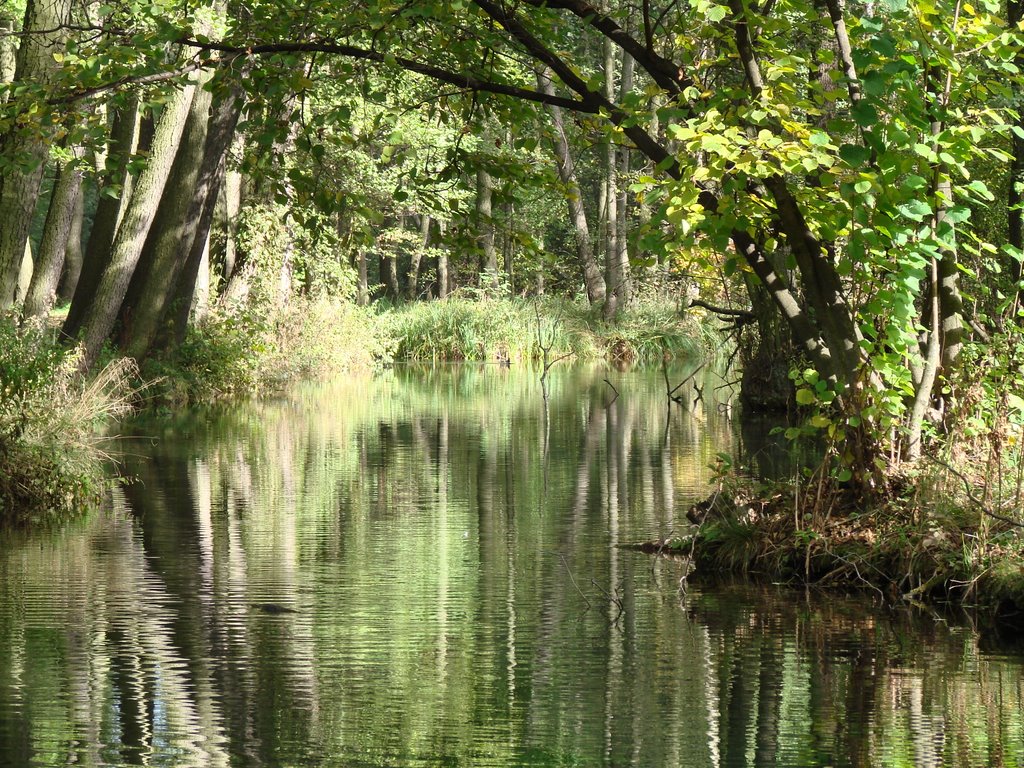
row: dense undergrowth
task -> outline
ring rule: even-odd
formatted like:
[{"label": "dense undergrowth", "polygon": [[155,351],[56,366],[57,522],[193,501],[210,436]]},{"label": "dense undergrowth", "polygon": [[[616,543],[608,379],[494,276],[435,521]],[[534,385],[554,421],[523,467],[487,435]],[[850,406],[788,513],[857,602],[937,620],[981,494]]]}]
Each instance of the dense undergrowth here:
[{"label": "dense undergrowth", "polygon": [[167,355],[158,356],[145,362],[141,373],[150,383],[150,402],[163,406],[179,407],[186,404],[206,403],[227,398],[259,395],[278,390],[290,381],[351,372],[368,372],[391,360],[393,343],[384,331],[384,324],[376,314],[347,302],[330,299],[296,300],[285,307],[260,310],[229,311],[215,310],[191,329],[183,344]]},{"label": "dense undergrowth", "polygon": [[0,523],[20,525],[53,523],[68,518],[98,501],[104,482],[104,425],[129,411],[134,396],[135,363],[124,359],[112,361],[90,380],[82,380],[76,373],[78,351],[56,344],[52,331],[41,325],[18,326],[0,319]]},{"label": "dense undergrowth", "polygon": [[612,325],[600,320],[599,311],[571,301],[458,296],[439,301],[418,302],[378,311],[335,300],[297,300],[283,308],[263,311],[215,312],[191,330],[184,344],[171,354],[145,362],[143,376],[156,383],[151,389],[154,402],[171,406],[272,392],[290,381],[372,370],[396,361],[425,362],[538,360],[546,346],[550,360],[567,355],[579,360],[609,358],[640,362],[690,356],[715,344],[714,334],[695,320],[681,317],[672,305],[649,303],[630,308]]},{"label": "dense undergrowth", "polygon": [[386,333],[394,339],[395,359],[424,362],[522,360],[540,359],[545,346],[552,358],[571,355],[577,359],[613,358],[632,362],[659,361],[665,356],[686,357],[717,344],[713,331],[688,316],[681,316],[674,305],[663,302],[641,302],[622,312],[613,324],[601,320],[600,309],[558,298],[520,299],[454,296],[442,301],[415,303],[393,309],[382,316]]},{"label": "dense undergrowth", "polygon": [[98,375],[83,381],[76,373],[77,351],[56,341],[56,328],[49,324],[20,326],[11,320],[0,321],[0,520],[20,524],[61,520],[91,505],[103,490],[103,427],[138,405],[170,408],[279,391],[288,381],[370,371],[396,361],[480,361],[540,359],[546,347],[550,359],[569,355],[581,359],[612,357],[631,361],[690,355],[713,341],[697,322],[682,319],[671,306],[648,304],[628,310],[615,325],[605,324],[586,306],[558,299],[531,300],[464,296],[377,311],[332,298],[297,299],[284,306],[226,311],[215,309],[191,329],[183,345],[145,361],[140,372],[133,362],[108,351],[108,362]]}]

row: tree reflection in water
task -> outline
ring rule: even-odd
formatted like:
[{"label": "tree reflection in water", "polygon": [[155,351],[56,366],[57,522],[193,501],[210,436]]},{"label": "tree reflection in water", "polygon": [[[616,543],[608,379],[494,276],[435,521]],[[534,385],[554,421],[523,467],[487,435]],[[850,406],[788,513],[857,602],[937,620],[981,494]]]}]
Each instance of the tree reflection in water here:
[{"label": "tree reflection in water", "polygon": [[[981,647],[972,629],[905,611],[882,610],[868,600],[747,586],[694,587],[679,602],[679,564],[619,550],[616,544],[668,533],[707,489],[715,453],[735,449],[763,468],[779,458],[753,447],[764,434],[748,423],[743,434],[711,404],[669,412],[661,373],[554,368],[545,409],[536,376],[526,370],[466,367],[399,371],[378,379],[308,387],[271,402],[136,424],[124,450],[124,482],[105,510],[56,534],[8,535],[0,549],[0,762],[16,765],[435,765],[1018,765],[1024,763],[1024,679],[1020,656]],[[622,395],[610,403],[606,375]]]}]

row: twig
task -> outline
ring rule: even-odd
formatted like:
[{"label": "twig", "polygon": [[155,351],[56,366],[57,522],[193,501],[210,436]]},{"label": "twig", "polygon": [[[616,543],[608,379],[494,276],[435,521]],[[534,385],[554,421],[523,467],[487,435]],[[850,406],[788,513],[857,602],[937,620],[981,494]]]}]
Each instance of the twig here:
[{"label": "twig", "polygon": [[591,607],[591,603],[583,591],[579,587],[571,571],[568,566],[566,559],[562,553],[557,553],[562,562],[569,577],[574,587],[586,603],[588,611]]},{"label": "twig", "polygon": [[698,367],[675,386],[675,387],[668,391],[668,398],[676,402],[679,402],[680,398],[674,397],[674,394],[686,383],[695,377],[698,372],[706,365],[707,361],[703,361]]},{"label": "twig", "polygon": [[612,390],[615,394],[614,398],[608,403],[606,407],[609,406],[617,400],[620,394],[616,387],[612,384],[608,378],[605,378],[604,381]]}]

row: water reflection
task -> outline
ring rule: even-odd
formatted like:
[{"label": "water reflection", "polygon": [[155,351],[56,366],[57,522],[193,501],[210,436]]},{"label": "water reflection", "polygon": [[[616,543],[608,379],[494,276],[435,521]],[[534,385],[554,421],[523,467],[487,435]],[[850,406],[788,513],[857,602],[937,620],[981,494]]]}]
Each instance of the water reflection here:
[{"label": "water reflection", "polygon": [[1018,765],[1024,762],[1024,678],[1020,658],[979,650],[974,632],[925,617],[885,613],[862,601],[736,587],[692,590],[679,601],[677,564],[618,550],[617,543],[668,533],[706,488],[714,455],[726,449],[757,456],[758,433],[741,435],[709,396],[715,383],[702,380],[706,400],[669,415],[662,374],[563,368],[553,373],[546,410],[534,373],[492,368],[399,370],[381,379],[304,388],[276,402],[135,425],[125,451],[125,480],[106,511],[53,536],[9,536],[0,548],[0,762],[12,765],[474,765]]}]

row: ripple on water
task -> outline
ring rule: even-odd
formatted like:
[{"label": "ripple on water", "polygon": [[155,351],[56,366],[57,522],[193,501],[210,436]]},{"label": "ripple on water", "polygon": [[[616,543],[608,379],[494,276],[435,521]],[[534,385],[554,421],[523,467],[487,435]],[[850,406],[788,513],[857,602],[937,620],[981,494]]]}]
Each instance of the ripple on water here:
[{"label": "ripple on water", "polygon": [[[9,536],[0,543],[0,765],[84,765],[505,766],[592,765],[779,766],[1024,764],[1024,680],[1020,654],[1003,646],[983,647],[973,630],[906,611],[883,611],[868,600],[738,585],[694,586],[680,594],[681,565],[619,550],[615,544],[668,533],[707,489],[715,453],[727,450],[770,469],[755,426],[731,423],[714,408],[666,411],[663,374],[567,368],[556,371],[546,412],[531,372],[459,367],[300,388],[281,400],[179,418],[180,439],[128,441],[124,472],[137,480],[116,490],[107,509],[54,534]],[[134,430],[141,435],[170,432],[142,421]],[[610,403],[606,375],[622,394]]]}]

